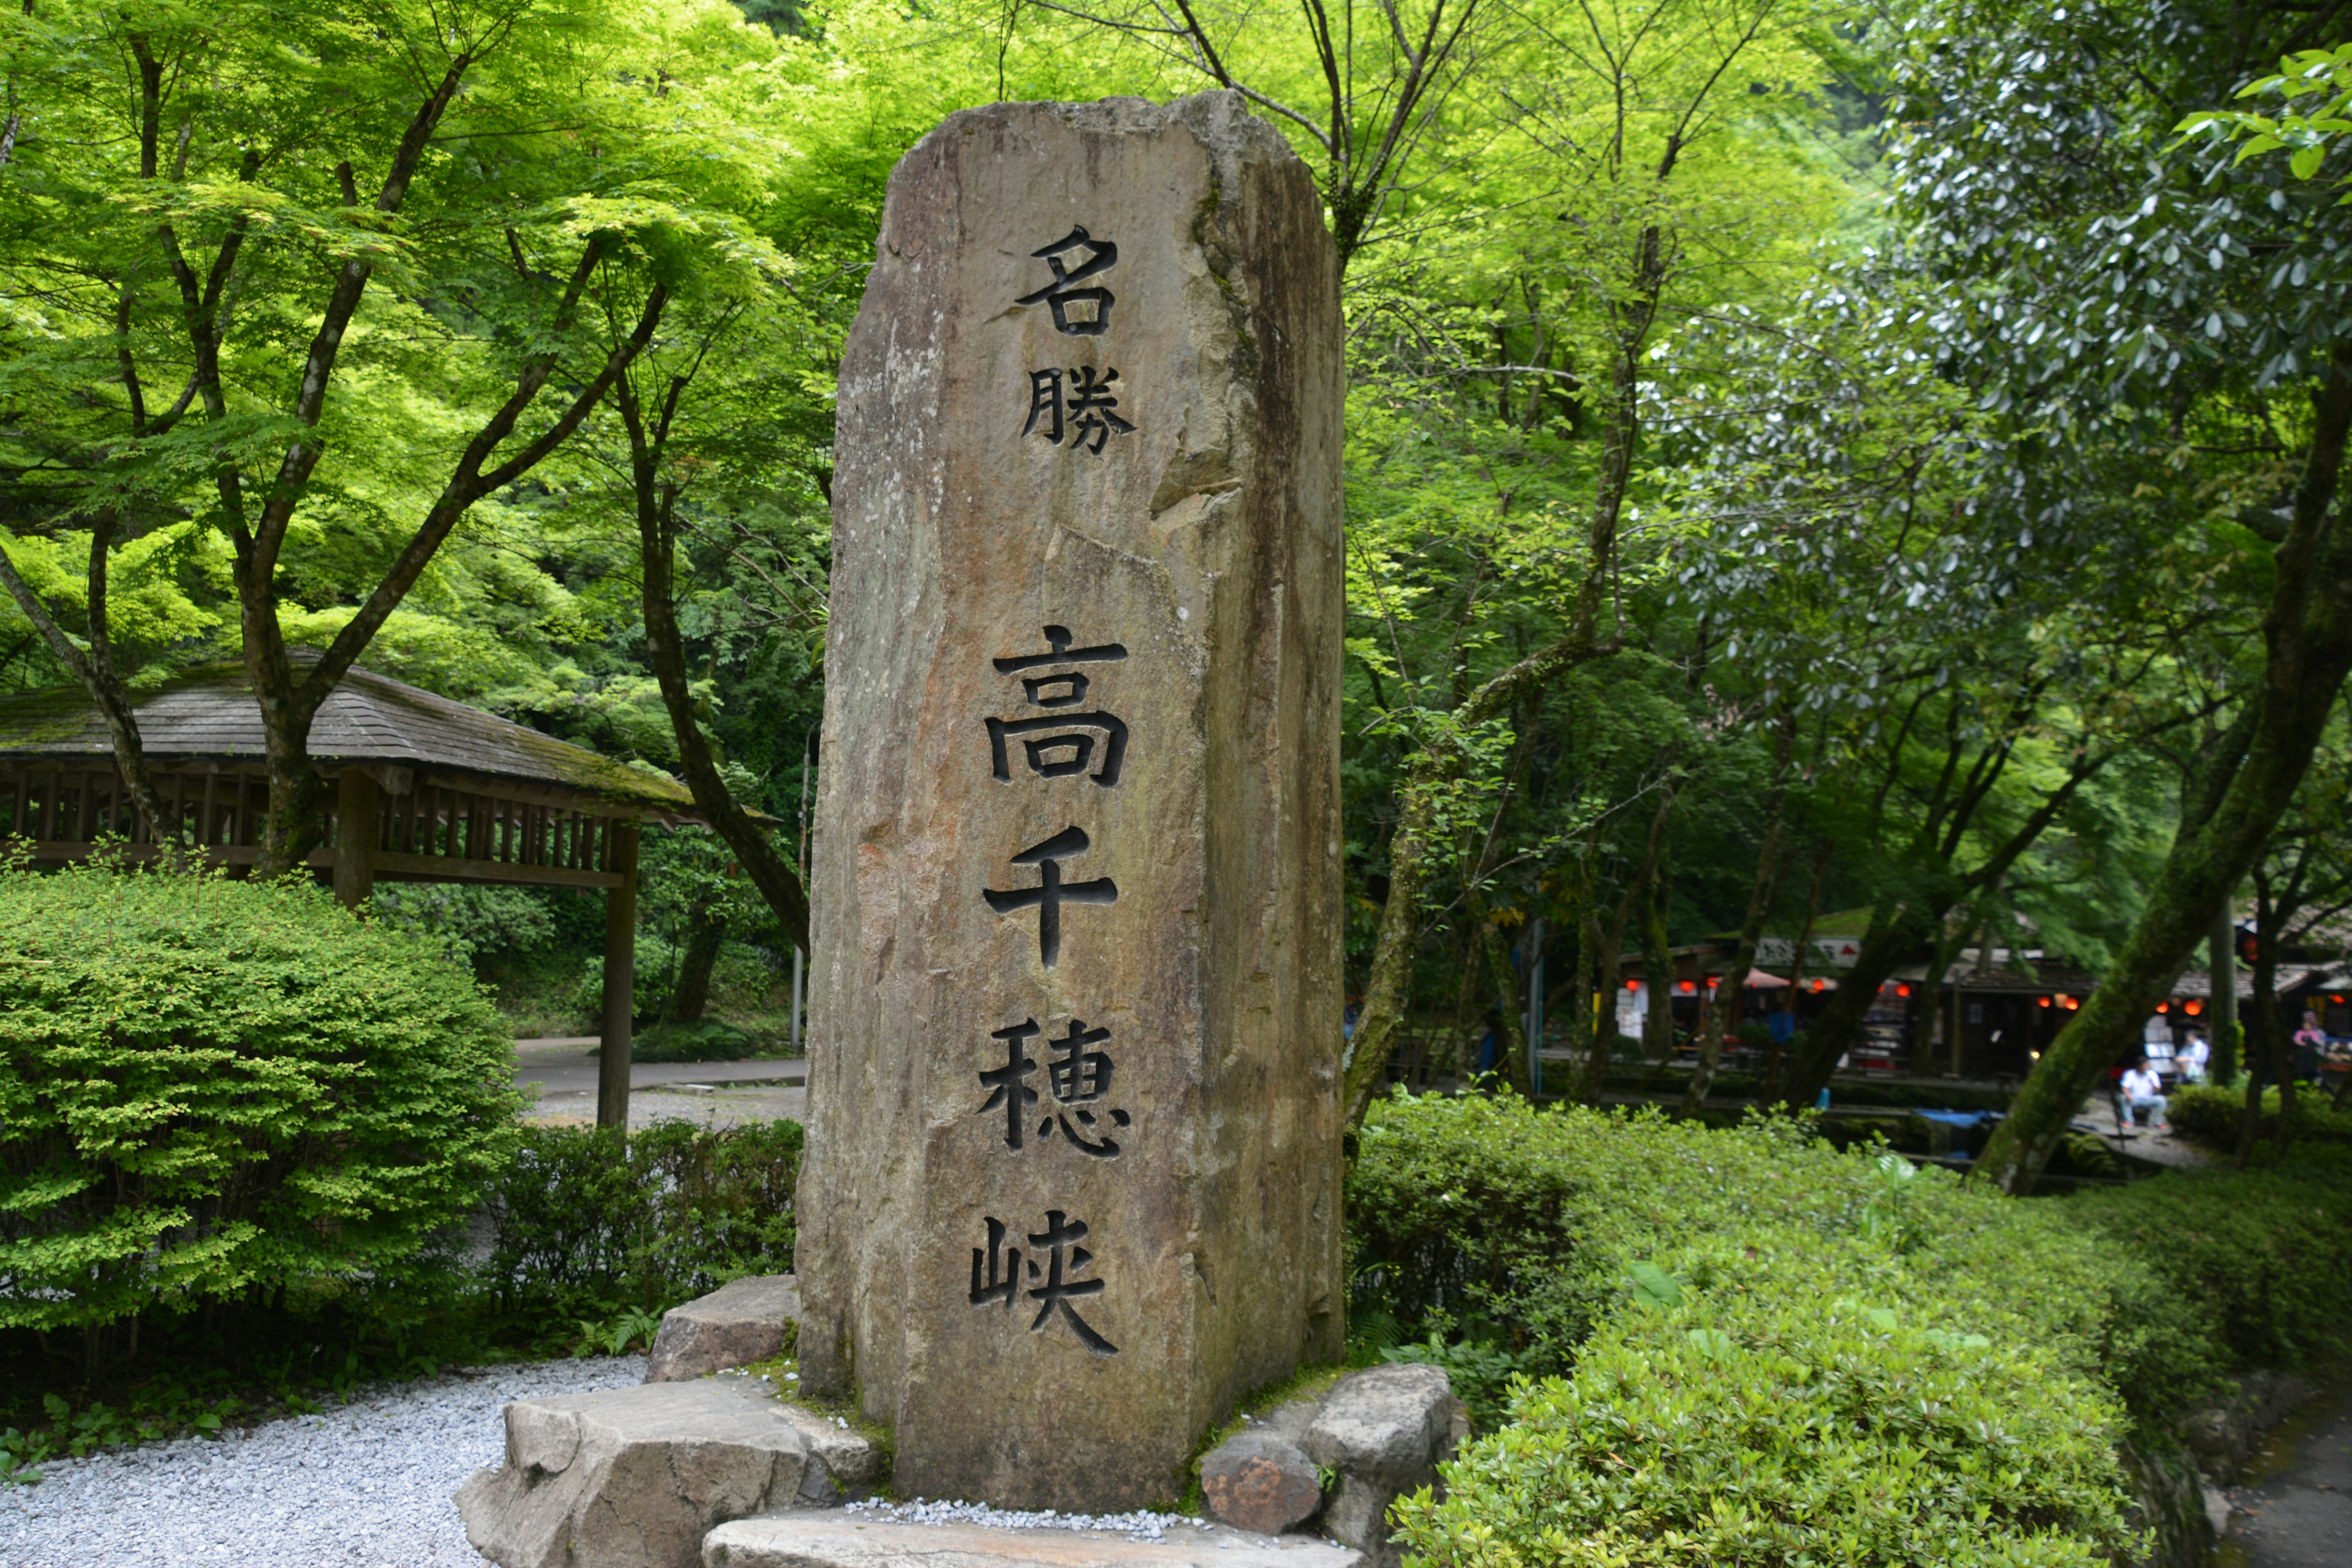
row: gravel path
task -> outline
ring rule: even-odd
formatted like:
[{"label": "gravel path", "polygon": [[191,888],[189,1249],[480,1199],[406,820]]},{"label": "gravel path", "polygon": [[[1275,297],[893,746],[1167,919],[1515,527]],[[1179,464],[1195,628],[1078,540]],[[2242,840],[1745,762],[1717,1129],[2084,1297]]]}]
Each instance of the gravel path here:
[{"label": "gravel path", "polygon": [[0,1568],[183,1568],[215,1564],[244,1568],[478,1568],[484,1561],[469,1547],[451,1499],[467,1475],[502,1458],[501,1405],[510,1399],[619,1387],[642,1382],[646,1361],[631,1357],[521,1364],[372,1391],[351,1405],[276,1421],[214,1441],[196,1437],[45,1466],[38,1486],[0,1489]]}]

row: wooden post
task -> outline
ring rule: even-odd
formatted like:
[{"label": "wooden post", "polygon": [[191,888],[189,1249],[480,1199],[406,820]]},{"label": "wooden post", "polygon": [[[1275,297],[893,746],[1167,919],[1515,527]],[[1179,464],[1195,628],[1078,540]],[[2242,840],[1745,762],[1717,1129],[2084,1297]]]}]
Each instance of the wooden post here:
[{"label": "wooden post", "polygon": [[622,883],[606,890],[603,985],[603,1014],[599,1067],[597,1125],[600,1130],[614,1129],[625,1137],[628,1113],[639,826],[632,820],[614,824],[612,869],[622,876]]},{"label": "wooden post", "polygon": [[347,768],[339,775],[333,879],[336,897],[347,908],[355,908],[369,898],[373,889],[373,854],[377,844],[380,799],[376,781],[361,768]]}]

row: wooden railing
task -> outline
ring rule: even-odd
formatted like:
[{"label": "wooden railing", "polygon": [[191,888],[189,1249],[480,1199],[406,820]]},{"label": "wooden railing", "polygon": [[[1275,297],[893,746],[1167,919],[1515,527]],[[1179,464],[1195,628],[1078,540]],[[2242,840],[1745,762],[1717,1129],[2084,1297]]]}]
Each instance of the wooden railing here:
[{"label": "wooden railing", "polygon": [[[373,866],[375,875],[393,879],[551,883],[593,887],[616,884],[615,833],[624,819],[583,809],[526,788],[415,777],[404,794],[380,793]],[[117,769],[0,763],[0,839],[29,839],[37,862],[87,858],[100,841],[114,840],[130,858],[149,858],[158,851]],[[168,819],[177,819],[181,838],[217,864],[252,865],[258,858],[268,784],[257,768],[159,769],[152,775]],[[320,868],[331,868],[339,835],[333,784],[328,784],[324,838],[309,861]]]}]

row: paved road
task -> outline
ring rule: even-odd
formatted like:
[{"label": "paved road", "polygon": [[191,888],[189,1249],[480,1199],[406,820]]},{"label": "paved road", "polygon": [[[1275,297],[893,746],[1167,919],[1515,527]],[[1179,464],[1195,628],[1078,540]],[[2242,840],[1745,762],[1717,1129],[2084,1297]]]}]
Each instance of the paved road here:
[{"label": "paved road", "polygon": [[2325,1396],[2317,1415],[2291,1424],[2278,1434],[2278,1468],[2259,1482],[2231,1493],[2232,1515],[2222,1559],[2253,1568],[2343,1568],[2352,1562],[2352,1386]]},{"label": "paved road", "polygon": [[[803,1120],[805,1107],[805,1059],[777,1058],[727,1062],[632,1064],[629,1124],[635,1130],[661,1121],[682,1120],[722,1127],[752,1121]],[[531,1122],[593,1124],[595,1116],[597,1068],[592,1038],[518,1041],[517,1081],[537,1096],[525,1116]]]}]

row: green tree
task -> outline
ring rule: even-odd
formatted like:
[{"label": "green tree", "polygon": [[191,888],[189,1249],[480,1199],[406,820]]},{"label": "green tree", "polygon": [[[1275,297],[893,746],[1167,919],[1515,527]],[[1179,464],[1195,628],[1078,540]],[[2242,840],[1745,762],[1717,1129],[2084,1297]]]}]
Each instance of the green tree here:
[{"label": "green tree", "polygon": [[2217,103],[2315,24],[2309,14],[2265,5],[2096,8],[2065,12],[1958,0],[1916,11],[1904,32],[1899,114],[1913,130],[1897,160],[1916,263],[1948,298],[1943,351],[1987,375],[1986,401],[2013,433],[2009,506],[2049,550],[2086,552],[2118,524],[2145,542],[2151,520],[2197,527],[2233,545],[2241,565],[2214,583],[2243,650],[2219,664],[2225,718],[2184,792],[2175,837],[2139,918],[2090,1001],[2041,1059],[1978,1168],[2009,1192],[2029,1191],[2084,1096],[2130,1043],[2222,903],[2245,878],[2302,779],[2352,663],[2352,534],[2336,521],[2338,480],[2352,416],[2352,348],[2337,328],[2351,279],[2345,210],[2275,161],[2234,162],[2226,144],[2166,158],[2149,155],[2188,112]]},{"label": "green tree", "polygon": [[[320,834],[321,791],[305,750],[310,721],[334,683],[393,618],[474,510],[544,470],[654,334],[674,289],[703,268],[740,267],[763,243],[733,220],[731,204],[759,191],[778,153],[736,95],[715,111],[708,90],[778,47],[729,7],[698,0],[495,0],[457,6],[96,6],[64,0],[7,18],[4,70],[20,123],[0,181],[0,292],[26,303],[3,319],[12,411],[0,450],[12,533],[88,535],[79,645],[10,560],[0,582],[108,716],[123,771],[158,821],[112,649],[105,589],[119,545],[183,522],[227,542],[227,597],[268,737],[264,869],[297,865]],[[623,297],[635,311],[617,335],[596,330]]]}]

